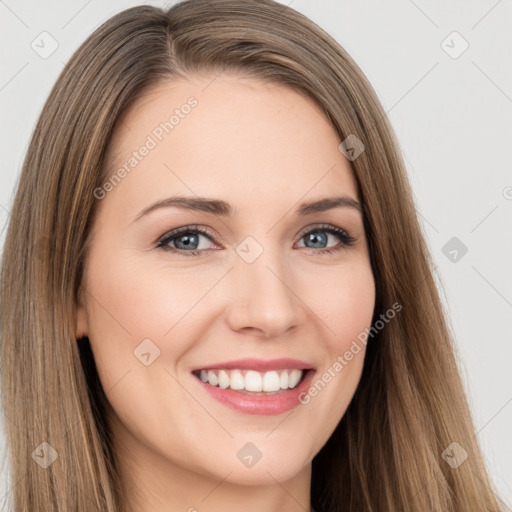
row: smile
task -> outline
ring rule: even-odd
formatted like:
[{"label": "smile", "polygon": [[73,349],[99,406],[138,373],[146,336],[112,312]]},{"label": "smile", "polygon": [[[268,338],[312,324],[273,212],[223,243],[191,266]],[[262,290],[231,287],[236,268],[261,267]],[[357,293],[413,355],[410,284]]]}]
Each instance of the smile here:
[{"label": "smile", "polygon": [[274,370],[263,372],[253,370],[241,369],[202,369],[193,373],[205,383],[223,389],[229,389],[237,391],[253,392],[258,394],[267,393],[275,393],[286,390],[295,388],[304,376],[305,371],[298,369],[290,369]]},{"label": "smile", "polygon": [[[262,373],[254,370],[231,369],[233,370],[211,368],[207,370],[197,370],[192,372],[193,379],[205,393],[223,406],[242,414],[267,416],[283,414],[297,407],[302,404],[300,397],[307,393],[316,372],[314,369],[293,369],[271,370]],[[261,388],[261,391],[251,391],[246,388],[256,390]],[[270,388],[274,391],[264,391]]]}]

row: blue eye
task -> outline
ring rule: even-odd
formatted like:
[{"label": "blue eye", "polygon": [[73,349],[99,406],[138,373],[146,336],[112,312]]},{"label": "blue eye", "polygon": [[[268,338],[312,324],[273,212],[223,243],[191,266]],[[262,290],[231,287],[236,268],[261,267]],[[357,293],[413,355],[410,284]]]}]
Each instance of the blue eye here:
[{"label": "blue eye", "polygon": [[[174,252],[180,252],[187,256],[198,256],[200,251],[205,249],[203,247],[199,247],[199,237],[201,236],[212,239],[207,230],[199,226],[187,226],[172,231],[163,237],[159,242],[158,247]],[[170,244],[176,245],[174,247],[169,245]]]},{"label": "blue eye", "polygon": [[[178,253],[185,256],[200,256],[206,251],[207,247],[201,246],[200,239],[202,237],[206,238],[213,242],[213,236],[205,229],[200,226],[186,226],[172,231],[163,236],[159,241],[157,247],[167,251]],[[329,254],[354,245],[357,240],[344,230],[332,225],[322,225],[311,228],[300,236],[300,239],[305,239],[307,243],[312,243],[315,247],[306,247],[307,251],[316,254]],[[337,245],[329,247],[318,247],[318,245],[328,244],[329,236],[325,234],[335,235],[341,242]]]},{"label": "blue eye", "polygon": [[301,239],[306,238],[307,241],[316,244],[328,243],[328,236],[324,234],[326,233],[334,235],[342,242],[340,244],[326,248],[320,247],[314,247],[311,249],[320,249],[313,252],[319,252],[323,254],[329,254],[354,245],[356,239],[350,235],[344,230],[332,225],[324,225],[322,226],[316,227],[305,232],[301,237]]}]

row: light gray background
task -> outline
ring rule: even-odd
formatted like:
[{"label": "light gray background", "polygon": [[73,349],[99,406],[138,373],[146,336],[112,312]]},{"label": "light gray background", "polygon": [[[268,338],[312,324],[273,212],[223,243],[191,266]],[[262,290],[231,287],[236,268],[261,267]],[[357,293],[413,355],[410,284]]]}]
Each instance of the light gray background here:
[{"label": "light gray background", "polygon": [[[356,61],[370,80],[384,106],[397,133],[406,161],[417,204],[417,209],[440,276],[439,286],[457,336],[463,375],[476,423],[477,433],[495,484],[507,503],[512,503],[512,382],[510,366],[512,355],[512,272],[512,155],[512,0],[459,0],[450,2],[418,0],[358,1],[312,0],[286,0],[287,4],[311,18],[337,39]],[[51,87],[74,50],[101,23],[118,11],[143,2],[120,0],[104,2],[93,0],[30,1],[0,0],[0,101],[1,117],[0,226],[2,247],[4,225],[8,219],[13,192],[32,129]],[[42,47],[40,33],[47,31],[59,43],[56,51],[45,60],[31,48],[33,40]],[[443,252],[443,247],[453,237],[457,237],[469,250],[454,263]],[[2,465],[0,496],[9,499],[10,484],[6,470]],[[457,31],[470,46],[459,57],[453,58],[464,43],[452,31]]]}]

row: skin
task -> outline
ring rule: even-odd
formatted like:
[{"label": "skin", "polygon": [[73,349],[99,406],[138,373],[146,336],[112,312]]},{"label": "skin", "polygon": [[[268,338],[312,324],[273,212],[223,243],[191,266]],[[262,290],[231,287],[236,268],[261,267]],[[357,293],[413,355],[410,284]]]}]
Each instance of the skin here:
[{"label": "skin", "polygon": [[[342,194],[358,200],[358,190],[348,159],[337,149],[341,141],[321,110],[312,101],[290,88],[225,73],[213,80],[212,76],[160,83],[135,102],[116,131],[109,167],[113,174],[158,126],[193,95],[199,103],[128,175],[98,202],[77,312],[76,336],[89,336],[99,375],[111,408],[108,417],[122,477],[127,510],[145,511],[256,512],[302,512],[309,510],[312,459],[325,444],[345,412],[360,380],[365,347],[307,404],[275,416],[249,415],[230,409],[206,394],[190,369],[222,361],[248,357],[269,358],[292,357],[312,363],[319,377],[347,350],[360,332],[370,326],[375,302],[375,287],[361,213],[353,208],[336,208],[302,217],[293,213],[299,203]],[[137,214],[155,202],[176,194],[222,199],[236,210],[232,218],[168,207],[158,209],[134,221]],[[158,239],[173,229],[192,224],[207,227],[214,237],[198,235],[202,255],[187,257],[180,238],[170,243],[181,255],[157,247]],[[316,246],[304,235],[320,224],[334,225],[347,231],[357,242],[330,254],[321,254],[321,248],[339,246],[344,241],[327,231]],[[252,236],[264,251],[249,265],[235,250],[247,236]],[[151,339],[161,354],[147,367],[133,353],[143,339]],[[251,469],[243,465],[236,454],[247,442],[253,443],[263,456]]]}]

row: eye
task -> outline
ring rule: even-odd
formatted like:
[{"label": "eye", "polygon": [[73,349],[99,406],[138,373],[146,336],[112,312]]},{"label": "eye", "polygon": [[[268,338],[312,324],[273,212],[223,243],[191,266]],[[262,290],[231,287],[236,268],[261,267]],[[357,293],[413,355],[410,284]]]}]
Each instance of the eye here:
[{"label": "eye", "polygon": [[[301,240],[306,239],[307,243],[311,243],[314,247],[307,247],[307,249],[313,249],[313,253],[329,254],[351,246],[356,242],[356,239],[344,230],[332,225],[320,225],[308,230],[301,235]],[[334,235],[342,242],[337,245],[323,248],[323,245],[328,243],[329,235]],[[322,247],[318,247],[320,244]]]},{"label": "eye", "polygon": [[174,230],[164,236],[159,242],[157,247],[174,252],[179,252],[187,256],[199,256],[201,251],[205,249],[204,244],[200,245],[200,236],[212,240],[212,237],[207,230],[200,226],[185,226],[185,227]]},{"label": "eye", "polygon": [[[208,243],[201,244],[201,237],[205,238],[213,242],[214,237],[208,230],[200,226],[187,226],[173,230],[163,236],[158,242],[157,248],[187,256],[201,256],[208,248]],[[311,229],[311,227],[300,236],[300,240],[305,239],[308,244],[312,244],[314,247],[306,247],[307,251],[317,254],[329,254],[352,246],[357,240],[344,230],[332,225],[320,225]],[[322,247],[329,242],[329,235],[334,235],[341,241],[336,246]]]}]

